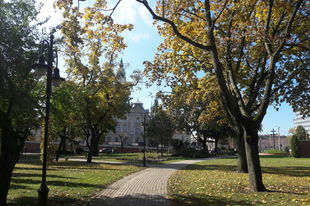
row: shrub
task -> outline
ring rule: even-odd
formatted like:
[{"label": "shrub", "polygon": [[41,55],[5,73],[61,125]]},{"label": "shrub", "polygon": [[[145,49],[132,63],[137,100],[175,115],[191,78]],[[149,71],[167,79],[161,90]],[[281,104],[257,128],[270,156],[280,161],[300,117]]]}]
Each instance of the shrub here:
[{"label": "shrub", "polygon": [[171,142],[171,144],[173,148],[173,150],[177,152],[181,149],[185,147],[185,145],[183,141],[184,140],[178,139],[172,139]]},{"label": "shrub", "polygon": [[288,153],[289,153],[290,146],[289,148],[289,146],[285,146],[284,149],[285,152]]},{"label": "shrub", "polygon": [[297,135],[293,135],[291,141],[291,155],[296,158],[297,158],[301,157],[301,154],[299,142]]},{"label": "shrub", "polygon": [[84,149],[82,147],[79,147],[75,148],[75,154],[79,154],[78,155],[85,153]]},{"label": "shrub", "polygon": [[177,157],[178,156],[194,158],[201,158],[208,157],[208,152],[201,150],[196,150],[193,148],[183,148],[179,150],[173,154],[171,155]]}]

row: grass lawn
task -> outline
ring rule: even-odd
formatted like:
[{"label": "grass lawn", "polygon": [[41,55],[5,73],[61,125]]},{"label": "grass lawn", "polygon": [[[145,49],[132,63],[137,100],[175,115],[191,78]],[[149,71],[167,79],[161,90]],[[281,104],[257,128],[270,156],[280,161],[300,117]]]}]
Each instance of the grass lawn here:
[{"label": "grass lawn", "polygon": [[[118,162],[130,162],[141,163],[143,160],[143,153],[112,153],[114,154],[99,153],[99,156],[93,156],[92,160],[97,161]],[[151,153],[147,152],[146,155],[146,161],[149,163],[157,163],[161,164],[171,162],[185,160],[189,159],[191,158],[181,157],[173,157],[170,155],[166,155],[165,153],[164,157],[161,157],[161,154],[154,152]],[[60,159],[69,158],[69,160],[72,159],[83,159],[86,161],[85,154],[81,155],[67,154],[65,155],[60,155]],[[21,161],[26,160],[32,160],[36,159],[39,160],[40,158],[40,154],[28,155],[30,154],[26,155],[21,155],[20,158]]]},{"label": "grass lawn", "polygon": [[[117,165],[93,163],[89,164],[84,162],[67,161],[60,161],[49,166],[47,170],[47,184],[50,190],[48,199],[49,205],[57,206],[76,205],[83,205],[89,201],[91,197],[95,195],[109,184],[129,174],[143,169],[142,167],[123,165]],[[30,206],[37,205],[38,194],[37,191],[39,189],[42,178],[42,163],[39,161],[21,161],[17,163],[12,176],[12,180],[7,200],[8,205],[15,205]]]},{"label": "grass lawn", "polygon": [[[97,161],[119,162],[130,162],[141,163],[143,160],[143,153],[116,153],[110,154],[100,153],[98,157],[94,156],[92,160]],[[179,157],[172,157],[169,155],[164,155],[162,158],[160,153],[155,153],[157,152],[148,153],[147,151],[146,156],[146,161],[149,163],[160,163],[160,164],[169,162],[185,160],[191,158]],[[86,159],[85,155],[61,155],[61,158],[67,157],[69,158]]]},{"label": "grass lawn", "polygon": [[257,193],[249,192],[248,178],[248,174],[239,174],[235,172],[237,168],[237,158],[231,158],[216,160],[211,160],[191,165],[173,174],[168,181],[170,198],[171,198],[174,206],[181,205],[191,206],[192,205],[249,205],[285,205],[289,206],[294,205],[310,205],[310,158],[295,158],[284,156],[260,156],[263,173],[263,181],[266,187],[270,192],[261,192]]}]

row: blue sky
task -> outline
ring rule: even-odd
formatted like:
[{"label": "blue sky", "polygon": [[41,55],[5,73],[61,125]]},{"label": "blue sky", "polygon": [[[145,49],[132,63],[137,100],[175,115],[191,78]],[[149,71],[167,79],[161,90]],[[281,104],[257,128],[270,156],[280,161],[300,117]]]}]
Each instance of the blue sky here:
[{"label": "blue sky", "polygon": [[[134,29],[132,31],[123,33],[126,42],[128,46],[123,53],[122,57],[124,64],[128,66],[126,70],[126,76],[129,77],[133,70],[137,69],[144,70],[143,61],[152,61],[154,54],[157,50],[157,47],[164,39],[158,35],[156,27],[153,23],[151,16],[145,8],[139,3],[134,0],[123,0],[119,5],[117,9],[113,14],[114,21],[120,23],[125,24],[130,23],[134,25]],[[280,135],[287,135],[289,129],[293,127],[294,114],[291,107],[283,103],[278,112],[271,106],[268,108],[267,113],[263,121],[263,130],[261,134],[269,133],[273,129],[277,130],[280,126]],[[163,89],[153,85],[151,88],[146,88],[140,85],[141,89],[132,93],[133,102],[138,100],[144,103],[145,109],[149,109],[153,103],[156,92]],[[49,24],[53,26],[61,22],[61,15],[53,12],[52,1],[48,0],[40,0],[45,4],[41,11],[40,18],[50,15],[52,19]],[[89,0],[84,2],[80,2],[80,8],[86,7],[89,4],[94,2],[94,0]],[[150,0],[150,5],[154,8],[155,4],[155,0]],[[59,67],[61,71],[61,58],[60,56]],[[110,3],[116,3],[115,0]]]}]

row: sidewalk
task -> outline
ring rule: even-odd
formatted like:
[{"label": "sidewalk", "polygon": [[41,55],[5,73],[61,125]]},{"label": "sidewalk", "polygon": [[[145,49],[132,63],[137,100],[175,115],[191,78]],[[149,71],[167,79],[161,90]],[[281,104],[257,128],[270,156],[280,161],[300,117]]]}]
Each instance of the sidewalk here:
[{"label": "sidewalk", "polygon": [[104,190],[96,196],[92,198],[89,206],[170,206],[170,202],[167,193],[167,180],[176,170],[180,169],[185,166],[199,162],[207,160],[219,159],[219,157],[215,157],[213,158],[205,158],[201,159],[187,160],[171,163],[160,165],[150,165],[150,167],[142,171],[135,173],[124,178],[110,185]]}]

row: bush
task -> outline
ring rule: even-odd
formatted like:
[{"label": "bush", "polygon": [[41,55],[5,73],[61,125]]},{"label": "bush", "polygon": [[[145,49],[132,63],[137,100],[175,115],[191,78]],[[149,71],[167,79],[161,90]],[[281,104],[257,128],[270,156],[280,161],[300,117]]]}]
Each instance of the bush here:
[{"label": "bush", "polygon": [[291,141],[291,155],[296,158],[297,158],[301,157],[301,153],[300,148],[299,141],[297,137],[297,135],[293,135]]},{"label": "bush", "polygon": [[289,153],[290,146],[289,148],[289,146],[285,146],[284,149],[285,152],[288,153]]},{"label": "bush", "polygon": [[82,147],[79,147],[75,148],[75,154],[79,154],[78,155],[85,153],[84,149]]},{"label": "bush", "polygon": [[193,148],[183,148],[179,150],[173,154],[171,155],[175,157],[177,157],[178,156],[194,158],[203,158],[208,157],[208,152],[206,151],[200,150],[196,150]]},{"label": "bush", "polygon": [[174,151],[177,152],[181,149],[185,147],[185,145],[183,141],[184,140],[178,139],[173,139],[171,140],[171,144],[172,146]]}]

